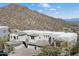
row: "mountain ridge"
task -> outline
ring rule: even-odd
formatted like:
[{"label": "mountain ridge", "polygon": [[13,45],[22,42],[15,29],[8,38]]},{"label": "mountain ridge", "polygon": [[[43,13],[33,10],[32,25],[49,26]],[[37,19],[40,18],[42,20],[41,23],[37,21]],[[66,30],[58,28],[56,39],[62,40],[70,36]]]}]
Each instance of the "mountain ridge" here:
[{"label": "mountain ridge", "polygon": [[18,4],[9,4],[8,6],[1,8],[0,9],[0,24],[2,25],[6,25],[10,27],[11,28],[15,28],[23,30],[25,29],[29,29],[42,30],[62,30],[64,26],[63,23],[64,25],[64,21],[61,19],[56,18],[45,15],[36,11],[34,11],[28,8],[29,7],[22,6]]},{"label": "mountain ridge", "polygon": [[79,22],[79,18],[73,18],[69,19],[65,19],[65,21],[74,22]]}]

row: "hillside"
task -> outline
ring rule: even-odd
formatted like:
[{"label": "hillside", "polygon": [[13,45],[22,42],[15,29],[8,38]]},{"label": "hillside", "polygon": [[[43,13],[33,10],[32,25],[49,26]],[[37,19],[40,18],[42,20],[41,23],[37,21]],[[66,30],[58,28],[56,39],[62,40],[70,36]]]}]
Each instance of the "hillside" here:
[{"label": "hillside", "polygon": [[42,30],[58,30],[56,31],[61,30],[62,30],[62,29],[64,26],[64,21],[62,19],[58,19],[45,15],[40,13],[36,11],[30,10],[29,8],[22,6],[18,4],[9,4],[8,6],[0,8],[0,25],[6,25],[10,27],[11,28],[15,28],[23,30],[26,29],[32,29],[30,30],[34,29],[37,30],[35,29]]}]

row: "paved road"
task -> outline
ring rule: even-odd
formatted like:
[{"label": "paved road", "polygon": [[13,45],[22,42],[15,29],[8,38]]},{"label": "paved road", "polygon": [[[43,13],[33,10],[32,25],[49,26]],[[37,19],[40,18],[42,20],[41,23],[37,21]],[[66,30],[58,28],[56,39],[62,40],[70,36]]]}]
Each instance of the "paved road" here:
[{"label": "paved road", "polygon": [[23,44],[17,47],[15,47],[15,49],[14,53],[10,53],[9,56],[31,56],[36,54],[37,53],[36,50],[35,51],[32,47],[26,48],[25,47]]}]

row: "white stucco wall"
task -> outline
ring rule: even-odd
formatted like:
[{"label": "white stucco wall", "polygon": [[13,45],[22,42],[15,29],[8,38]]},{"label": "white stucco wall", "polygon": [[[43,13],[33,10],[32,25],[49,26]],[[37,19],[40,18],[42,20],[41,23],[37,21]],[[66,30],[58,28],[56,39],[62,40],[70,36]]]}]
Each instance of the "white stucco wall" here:
[{"label": "white stucco wall", "polygon": [[23,35],[25,36],[18,36],[18,40],[21,41],[26,41],[26,39],[28,39],[27,35]]},{"label": "white stucco wall", "polygon": [[[45,31],[33,30],[24,30],[23,32],[27,33],[28,34],[33,34],[31,33],[36,34],[38,34],[40,36],[36,37],[35,41],[36,40],[35,42],[39,40],[44,40],[48,41],[49,39],[49,37],[45,37],[43,36],[48,35],[53,39],[54,38],[56,40],[62,40],[70,42],[75,41],[76,43],[77,39],[77,33],[67,32],[57,32],[49,31]],[[39,37],[40,37],[40,38],[39,39]]]},{"label": "white stucco wall", "polygon": [[14,35],[15,37],[19,36],[13,33],[10,33],[10,41],[14,41],[15,40],[16,41],[18,39],[14,39]]},{"label": "white stucco wall", "polygon": [[[12,33],[10,35],[10,41],[26,41],[26,39],[28,39],[27,35],[20,36],[16,35],[18,34]],[[14,37],[15,35],[16,39],[14,39]]]}]

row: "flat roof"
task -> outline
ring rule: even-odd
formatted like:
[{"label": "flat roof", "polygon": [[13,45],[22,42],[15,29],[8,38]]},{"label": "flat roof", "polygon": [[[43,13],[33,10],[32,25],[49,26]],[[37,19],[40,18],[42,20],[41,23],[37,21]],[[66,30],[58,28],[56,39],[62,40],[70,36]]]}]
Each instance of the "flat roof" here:
[{"label": "flat roof", "polygon": [[28,35],[24,32],[15,32],[10,34],[15,34],[19,36]]},{"label": "flat roof", "polygon": [[49,33],[53,34],[51,33],[55,34],[53,33],[58,34],[63,34],[61,33],[66,34],[76,34],[78,33],[70,32],[66,32],[60,31],[62,32],[51,31],[47,31],[35,30],[24,30],[21,32],[30,33],[28,34],[33,33]]},{"label": "flat roof", "polygon": [[26,35],[31,36],[37,36],[41,34],[51,35],[56,36],[54,35],[58,36],[57,35],[60,36],[60,35],[63,36],[68,37],[77,36],[77,33],[69,32],[59,32],[49,31],[45,31],[33,30],[23,30],[25,31],[20,31],[12,34],[16,34],[20,36]]}]

